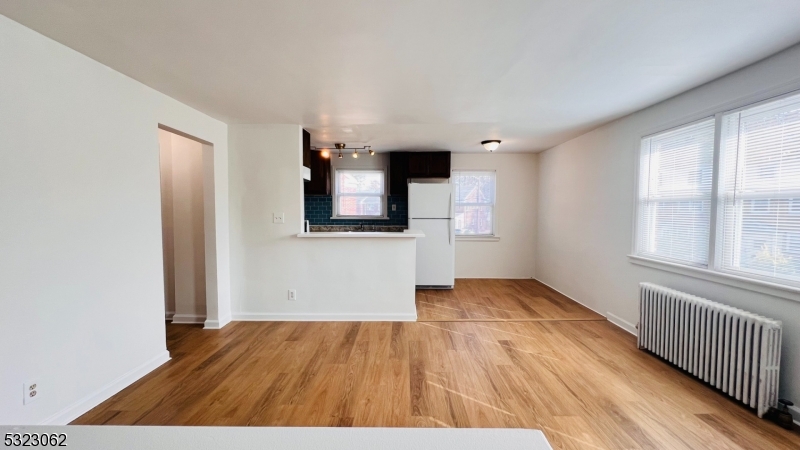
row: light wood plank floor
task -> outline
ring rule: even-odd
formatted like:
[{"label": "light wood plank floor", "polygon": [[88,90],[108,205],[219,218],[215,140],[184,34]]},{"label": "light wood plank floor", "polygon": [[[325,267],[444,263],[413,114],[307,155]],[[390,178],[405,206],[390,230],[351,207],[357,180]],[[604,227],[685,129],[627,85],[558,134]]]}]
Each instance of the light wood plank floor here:
[{"label": "light wood plank floor", "polygon": [[168,325],[167,330],[171,361],[76,420],[74,424],[461,427],[523,427],[543,430],[555,449],[671,448],[800,449],[800,436],[757,418],[754,413],[700,382],[635,347],[635,339],[589,311],[533,281],[491,281],[459,280],[455,292],[425,291],[418,294],[418,303],[439,295],[448,300],[429,302],[454,307],[469,318],[479,312],[497,318],[585,318],[590,320],[379,323],[237,322],[215,332],[188,325]]},{"label": "light wood plank floor", "polygon": [[602,316],[556,292],[535,280],[499,280],[477,279],[458,279],[454,290],[418,290],[416,296],[418,321],[541,321],[562,320],[606,320]]}]

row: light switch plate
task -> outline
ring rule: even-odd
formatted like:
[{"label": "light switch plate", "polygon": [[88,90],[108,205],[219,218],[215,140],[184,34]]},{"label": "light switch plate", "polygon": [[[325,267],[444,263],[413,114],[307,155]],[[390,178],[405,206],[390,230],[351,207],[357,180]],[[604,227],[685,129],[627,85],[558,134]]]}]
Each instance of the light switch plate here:
[{"label": "light switch plate", "polygon": [[276,224],[283,224],[284,222],[284,213],[273,213],[273,223]]}]

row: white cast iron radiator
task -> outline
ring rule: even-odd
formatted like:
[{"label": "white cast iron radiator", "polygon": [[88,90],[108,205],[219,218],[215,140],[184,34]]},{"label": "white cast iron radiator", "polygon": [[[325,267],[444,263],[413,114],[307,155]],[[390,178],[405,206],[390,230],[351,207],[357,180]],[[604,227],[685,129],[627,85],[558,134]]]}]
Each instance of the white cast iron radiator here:
[{"label": "white cast iron radiator", "polygon": [[650,283],[640,283],[638,348],[648,350],[757,410],[759,418],[772,406],[777,406],[782,326],[781,322],[763,317],[752,313]]}]

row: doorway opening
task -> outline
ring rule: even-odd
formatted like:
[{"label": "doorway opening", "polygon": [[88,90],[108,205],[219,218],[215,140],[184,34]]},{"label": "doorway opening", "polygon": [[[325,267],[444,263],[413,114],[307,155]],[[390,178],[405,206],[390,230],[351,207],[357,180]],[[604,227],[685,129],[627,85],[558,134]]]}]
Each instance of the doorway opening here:
[{"label": "doorway opening", "polygon": [[208,233],[213,231],[206,224],[208,214],[213,215],[213,207],[207,212],[207,197],[208,175],[204,169],[204,154],[213,152],[211,144],[165,127],[159,126],[158,133],[160,160],[162,231],[164,278],[165,321],[178,324],[203,324],[207,318],[209,291],[208,275],[207,246],[209,246]]}]

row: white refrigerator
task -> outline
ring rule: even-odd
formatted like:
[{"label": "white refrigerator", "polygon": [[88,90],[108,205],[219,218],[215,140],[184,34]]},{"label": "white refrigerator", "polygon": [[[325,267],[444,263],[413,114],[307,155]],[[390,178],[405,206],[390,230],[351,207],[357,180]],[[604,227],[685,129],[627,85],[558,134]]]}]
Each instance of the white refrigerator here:
[{"label": "white refrigerator", "polygon": [[409,229],[424,231],[425,237],[416,239],[417,244],[416,259],[416,287],[452,289],[454,285],[454,261],[455,255],[454,204],[452,185],[443,183],[409,183],[408,188],[408,207]]}]

